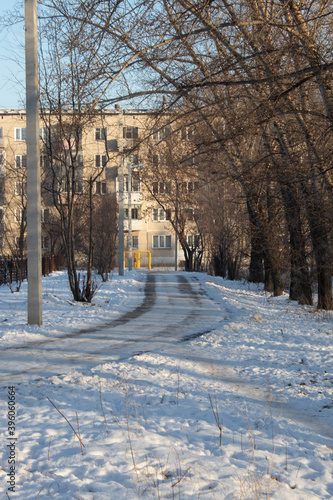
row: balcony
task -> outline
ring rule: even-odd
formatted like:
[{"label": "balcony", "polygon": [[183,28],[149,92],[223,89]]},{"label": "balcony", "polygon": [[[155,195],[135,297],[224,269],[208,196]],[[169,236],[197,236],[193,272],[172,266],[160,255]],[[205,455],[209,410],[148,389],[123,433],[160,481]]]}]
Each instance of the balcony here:
[{"label": "balcony", "polygon": [[[140,231],[141,229],[141,219],[132,219],[132,231]],[[128,219],[125,219],[124,222],[124,231],[128,231],[129,229],[129,223]]]},{"label": "balcony", "polygon": [[[143,203],[142,202],[142,196],[141,192],[131,192],[131,205],[135,205]],[[123,194],[123,201],[125,205],[128,205],[128,192],[125,191]],[[117,198],[119,199],[119,191],[117,194]]]},{"label": "balcony", "polygon": [[134,150],[139,146],[140,142],[141,141],[137,138],[124,138],[123,141],[123,147],[124,151],[130,151]]}]

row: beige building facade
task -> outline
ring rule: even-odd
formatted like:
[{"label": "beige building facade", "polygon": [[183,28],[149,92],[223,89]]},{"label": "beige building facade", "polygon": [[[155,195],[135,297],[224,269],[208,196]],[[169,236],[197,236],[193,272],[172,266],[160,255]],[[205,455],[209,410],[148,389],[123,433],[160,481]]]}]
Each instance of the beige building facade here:
[{"label": "beige building facade", "polygon": [[[168,211],[163,209],[151,196],[154,188],[144,183],[140,177],[141,168],[151,161],[152,152],[147,146],[148,129],[147,125],[151,119],[150,111],[124,110],[117,106],[114,109],[100,113],[90,119],[80,132],[79,145],[77,137],[65,137],[61,139],[61,149],[69,154],[76,149],[77,173],[75,179],[75,195],[77,199],[87,191],[88,181],[93,183],[93,196],[98,197],[115,196],[119,205],[123,203],[125,250],[129,245],[129,237],[132,244],[132,250],[141,252],[141,265],[146,265],[148,261],[148,252],[150,252],[153,267],[174,268],[176,254],[180,263],[183,257],[179,244],[176,252],[177,238],[168,217]],[[26,218],[26,117],[25,110],[0,110],[0,211],[1,221],[0,250],[3,256],[13,254],[20,248],[25,252]],[[46,144],[52,131],[52,116],[46,122],[41,117],[40,130],[41,165],[43,174],[42,185],[42,247],[44,253],[57,252],[57,242],[53,240],[47,225],[50,218],[55,212],[52,191],[56,188],[65,195],[69,188],[70,182],[65,174],[61,178],[61,166],[58,170],[58,179],[56,187],[51,174]]]}]

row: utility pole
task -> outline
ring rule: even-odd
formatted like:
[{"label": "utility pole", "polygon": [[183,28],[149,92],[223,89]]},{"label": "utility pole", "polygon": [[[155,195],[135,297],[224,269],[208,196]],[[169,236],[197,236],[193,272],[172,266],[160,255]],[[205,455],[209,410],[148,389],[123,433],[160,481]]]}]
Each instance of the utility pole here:
[{"label": "utility pole", "polygon": [[178,243],[177,232],[175,232],[175,271],[178,271]]},{"label": "utility pole", "polygon": [[132,211],[131,201],[132,181],[131,170],[132,166],[129,161],[128,164],[128,190],[127,188],[128,194],[128,247],[128,271],[132,271],[132,220],[132,216],[131,209]]},{"label": "utility pole", "polygon": [[119,121],[118,142],[119,159],[118,170],[118,189],[119,197],[118,202],[119,208],[118,231],[118,270],[119,276],[124,276],[124,156],[123,121],[123,110],[116,105],[116,109],[119,110]]},{"label": "utility pole", "polygon": [[40,164],[39,121],[38,64],[37,29],[37,0],[25,0],[25,46],[26,68],[26,108],[27,124],[26,122],[27,138],[27,235],[28,267],[28,324],[42,325],[42,267],[41,263],[42,259],[41,250],[41,187]]},{"label": "utility pole", "polygon": [[175,232],[175,271],[178,271],[178,239],[177,235],[178,227],[178,182],[176,179],[176,197],[175,224],[176,225]]}]

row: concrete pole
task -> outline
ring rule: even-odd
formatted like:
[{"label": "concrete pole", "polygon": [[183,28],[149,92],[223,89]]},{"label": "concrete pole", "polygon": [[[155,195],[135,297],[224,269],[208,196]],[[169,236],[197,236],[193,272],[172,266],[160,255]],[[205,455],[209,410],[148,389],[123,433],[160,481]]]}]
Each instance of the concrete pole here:
[{"label": "concrete pole", "polygon": [[178,271],[178,241],[177,234],[175,231],[175,271]]},{"label": "concrete pole", "polygon": [[119,130],[118,135],[119,141],[118,146],[119,156],[118,187],[118,200],[119,208],[118,231],[118,271],[120,276],[124,276],[124,157],[123,152],[124,148],[123,129],[123,110],[119,108]]},{"label": "concrete pole", "polygon": [[131,191],[132,185],[131,170],[132,166],[128,163],[128,267],[129,271],[132,271],[132,224],[131,207]]},{"label": "concrete pole", "polygon": [[25,0],[25,43],[26,65],[26,106],[27,124],[26,122],[27,138],[27,240],[28,262],[28,324],[42,325],[42,278],[41,225],[41,187],[40,164],[39,121],[38,68],[37,25],[37,0]]},{"label": "concrete pole", "polygon": [[178,183],[176,180],[176,211],[175,215],[176,217],[175,224],[176,222],[175,239],[175,271],[178,271],[178,239],[177,235],[178,221]]}]

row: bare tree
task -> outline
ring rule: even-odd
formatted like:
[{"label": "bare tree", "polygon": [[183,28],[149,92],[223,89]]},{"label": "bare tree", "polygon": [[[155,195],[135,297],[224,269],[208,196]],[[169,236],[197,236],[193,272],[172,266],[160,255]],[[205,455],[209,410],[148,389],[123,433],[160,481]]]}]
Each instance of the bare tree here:
[{"label": "bare tree", "polygon": [[[304,303],[312,302],[308,253],[316,263],[319,308],[332,309],[331,218],[323,216],[322,205],[329,214],[332,210],[332,97],[331,82],[333,65],[331,36],[332,14],[329,3],[324,0],[298,2],[294,0],[241,0],[231,3],[227,0],[206,1],[180,0],[144,3],[133,5],[93,0],[90,4],[73,2],[70,9],[62,2],[54,6],[58,13],[93,31],[95,47],[91,52],[94,61],[103,61],[105,76],[130,68],[132,78],[123,77],[124,88],[123,97],[129,99],[165,94],[169,96],[169,111],[181,111],[188,118],[192,113],[198,123],[200,117],[205,134],[200,148],[210,150],[215,143],[223,158],[219,165],[220,174],[239,185],[246,201],[251,240],[251,274],[254,279],[261,278],[263,264],[266,286],[276,295],[282,293],[281,269],[289,268],[290,274],[290,296]],[[117,45],[118,63],[112,67],[106,56],[110,43]],[[105,102],[112,102],[112,98],[105,93]],[[289,263],[284,260],[289,252]]]},{"label": "bare tree", "polygon": [[98,272],[101,276],[103,281],[107,281],[109,273],[115,268],[118,244],[118,232],[117,203],[114,195],[101,196],[100,199],[96,201],[96,205],[94,212],[93,238],[94,246],[93,263]]},{"label": "bare tree", "polygon": [[[95,105],[95,97],[100,95],[99,84],[94,82],[94,67],[89,58],[89,52],[85,52],[74,41],[75,28],[70,22],[61,26],[66,35],[63,39],[59,38],[59,20],[50,20],[45,29],[50,43],[49,51],[43,54],[42,63],[43,76],[41,93],[42,97],[43,139],[43,154],[45,158],[44,174],[46,181],[44,186],[49,192],[58,215],[62,245],[66,258],[69,283],[74,299],[78,301],[91,301],[94,291],[94,285],[92,281],[93,259],[93,230],[95,185],[104,172],[105,164],[98,169],[94,168],[93,161],[84,163],[83,152],[84,131],[89,129],[99,115]],[[80,271],[82,256],[85,261],[86,276],[82,279]],[[81,33],[81,38],[88,37],[87,33]],[[54,79],[48,78],[51,73]]]},{"label": "bare tree", "polygon": [[[177,120],[173,116],[173,128],[169,124],[169,118],[165,117],[152,119],[150,133],[148,125],[147,132],[149,137],[147,145],[148,154],[144,166],[140,170],[140,175],[147,192],[148,206],[153,206],[153,220],[159,220],[159,213],[162,212],[171,225],[177,237],[183,251],[185,260],[185,270],[191,271],[200,269],[205,247],[205,239],[203,223],[199,208],[201,185],[193,153],[195,140],[195,132],[193,126],[183,120]],[[167,123],[166,127],[163,123]]]},{"label": "bare tree", "polygon": [[[27,211],[26,174],[26,154],[15,155],[11,150],[11,154],[7,156],[7,161],[3,164],[2,175],[2,218],[1,222],[2,228],[3,245],[6,250],[8,259],[4,255],[4,261],[7,268],[8,282],[12,292],[20,290],[25,271],[26,245],[26,215]],[[12,274],[15,273],[16,280],[16,286],[15,291],[12,285]]]}]

